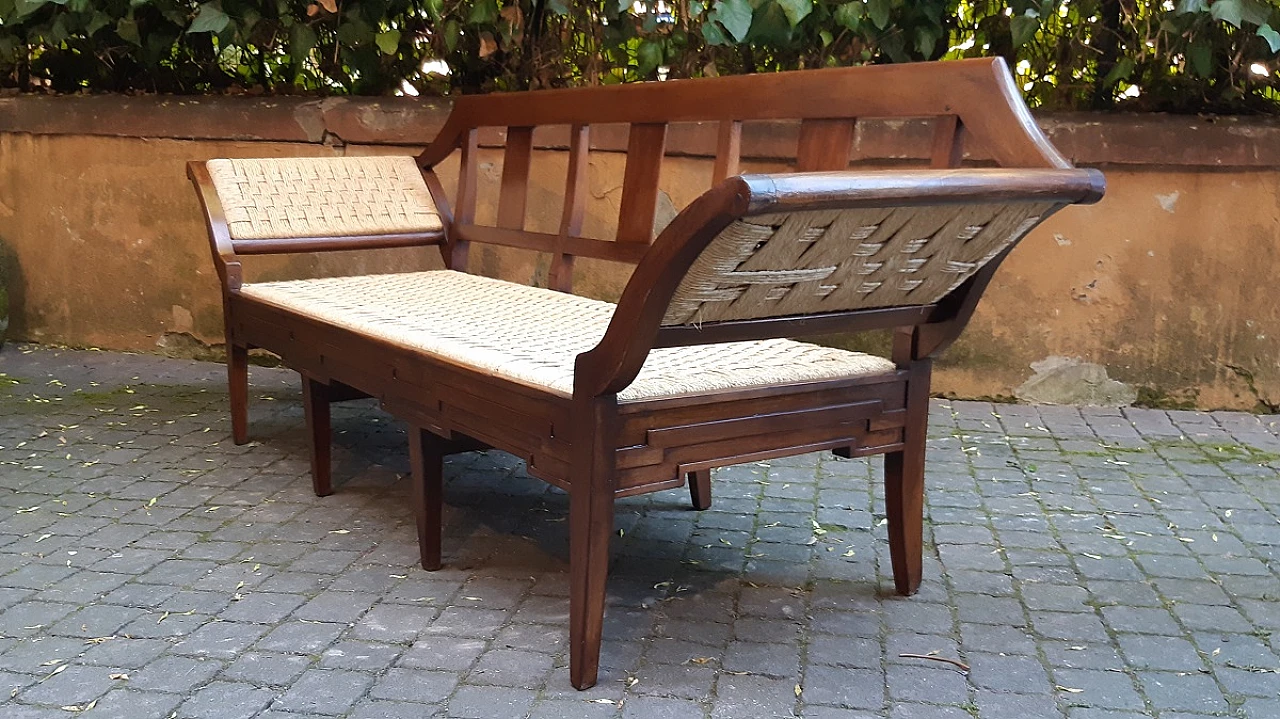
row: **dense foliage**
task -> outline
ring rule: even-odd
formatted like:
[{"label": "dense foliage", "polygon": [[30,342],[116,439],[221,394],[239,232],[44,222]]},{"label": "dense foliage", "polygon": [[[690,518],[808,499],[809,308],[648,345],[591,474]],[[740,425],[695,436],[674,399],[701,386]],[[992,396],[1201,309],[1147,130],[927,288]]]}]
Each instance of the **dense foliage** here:
[{"label": "dense foliage", "polygon": [[0,85],[27,91],[104,91],[320,93],[469,92],[969,56],[1002,55],[1011,61],[1033,103],[1054,109],[1134,109],[1280,113],[1280,0],[964,0],[327,0],[0,0]]}]

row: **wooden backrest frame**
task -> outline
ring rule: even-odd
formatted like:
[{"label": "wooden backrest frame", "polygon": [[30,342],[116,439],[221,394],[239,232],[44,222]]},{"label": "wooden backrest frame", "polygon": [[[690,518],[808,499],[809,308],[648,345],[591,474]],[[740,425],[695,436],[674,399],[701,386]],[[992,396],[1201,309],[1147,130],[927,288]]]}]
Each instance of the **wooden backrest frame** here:
[{"label": "wooden backrest frame", "polygon": [[[934,167],[957,167],[969,139],[984,149],[1000,167],[1067,169],[1071,167],[1037,128],[1001,58],[927,63],[824,69],[773,74],[459,97],[439,135],[417,158],[426,174],[457,150],[462,154],[455,216],[445,210],[442,216],[449,228],[445,262],[453,269],[465,270],[469,242],[478,241],[553,253],[554,287],[566,289],[573,255],[637,264],[650,243],[660,163],[665,149],[666,129],[671,123],[718,122],[713,182],[738,174],[743,121],[801,120],[796,169],[802,171],[847,169],[856,120],[872,118],[934,118],[935,133],[930,160]],[[537,233],[523,230],[532,129],[545,126],[570,126],[570,176],[566,184],[564,216],[582,215],[583,185],[572,169],[584,167],[590,125],[630,125],[621,209],[615,242],[583,238],[563,221],[559,233]],[[498,128],[507,131],[497,222],[492,226],[476,225],[479,129]]]},{"label": "wooden backrest frame", "polygon": [[[1027,109],[1003,59],[993,58],[930,63],[842,68],[735,77],[461,97],[436,139],[419,157],[421,167],[438,188],[432,169],[456,150],[462,150],[457,216],[442,214],[449,231],[444,259],[451,268],[465,270],[469,242],[481,241],[552,252],[552,287],[567,291],[574,254],[637,264],[602,344],[577,358],[578,391],[593,396],[617,392],[631,382],[652,347],[896,328],[894,359],[901,365],[936,355],[956,339],[1009,247],[942,300],[932,304],[662,328],[661,319],[681,279],[701,250],[732,221],[755,214],[864,206],[909,206],[948,203],[1051,201],[1060,205],[1098,201],[1105,186],[1100,172],[1076,169],[1049,143]],[[969,141],[982,148],[1005,173],[977,172],[868,174],[847,172],[856,120],[871,118],[934,118],[930,165],[934,169],[958,168]],[[713,178],[718,184],[688,207],[650,243],[648,235],[668,124],[678,122],[718,122]],[[582,176],[590,125],[627,124],[631,126],[618,235],[614,243],[577,237],[582,209]],[[532,127],[572,125],[572,145],[564,215],[578,217],[578,223],[563,222],[557,235],[522,231]],[[795,175],[738,176],[743,122],[755,120],[800,120]],[[508,128],[497,227],[474,225],[479,129]]]}]

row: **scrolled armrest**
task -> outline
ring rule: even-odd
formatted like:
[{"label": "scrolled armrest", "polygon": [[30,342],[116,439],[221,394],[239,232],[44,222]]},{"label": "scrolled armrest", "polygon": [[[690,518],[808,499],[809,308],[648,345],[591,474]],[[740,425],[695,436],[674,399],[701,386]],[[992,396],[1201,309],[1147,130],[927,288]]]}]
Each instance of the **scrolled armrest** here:
[{"label": "scrolled armrest", "polygon": [[865,329],[875,323],[873,315],[893,324],[956,323],[959,312],[885,312],[893,308],[928,308],[956,304],[955,293],[981,292],[985,282],[968,282],[982,272],[984,278],[1025,234],[1064,205],[1097,202],[1106,187],[1100,172],[1086,169],[1038,169],[1016,170],[960,169],[862,172],[851,171],[739,176],[724,181],[686,208],[657,239],[627,284],[606,335],[595,349],[578,356],[575,392],[598,394],[621,391],[633,380],[664,327],[733,326],[737,340],[787,336],[789,321],[821,316],[826,329],[847,317],[849,329]]}]

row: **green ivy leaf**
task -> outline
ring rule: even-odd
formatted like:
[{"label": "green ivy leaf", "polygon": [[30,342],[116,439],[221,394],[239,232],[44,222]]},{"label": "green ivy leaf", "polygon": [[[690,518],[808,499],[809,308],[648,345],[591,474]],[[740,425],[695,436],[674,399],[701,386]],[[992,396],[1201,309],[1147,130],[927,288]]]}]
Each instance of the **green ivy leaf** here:
[{"label": "green ivy leaf", "polygon": [[839,6],[834,12],[833,17],[836,23],[843,27],[853,31],[856,31],[861,23],[864,12],[864,3],[859,0],[855,0]]},{"label": "green ivy leaf", "polygon": [[792,29],[813,11],[813,4],[811,0],[777,0],[777,4],[781,7]]},{"label": "green ivy leaf", "polygon": [[785,13],[777,2],[762,5],[754,18],[748,38],[749,42],[762,44],[777,47],[784,47],[790,44],[792,37],[792,28]]},{"label": "green ivy leaf", "polygon": [[1280,53],[1280,32],[1278,32],[1269,25],[1264,23],[1257,31],[1257,35],[1262,38],[1267,42],[1272,53]]},{"label": "green ivy leaf", "polygon": [[719,21],[733,38],[736,42],[743,42],[751,28],[753,9],[747,0],[723,0],[716,5],[715,20]]},{"label": "green ivy leaf", "polygon": [[1213,73],[1212,56],[1212,49],[1208,42],[1201,40],[1197,40],[1190,44],[1187,54],[1190,70],[1196,77],[1207,78]]},{"label": "green ivy leaf", "polygon": [[701,25],[701,32],[705,41],[712,46],[724,46],[730,44],[729,39],[725,34],[720,25],[712,21],[709,16],[708,20]]},{"label": "green ivy leaf", "polygon": [[648,76],[661,65],[664,55],[662,44],[653,40],[645,39],[640,44],[636,52],[637,65],[639,74],[643,76]]},{"label": "green ivy leaf", "polygon": [[318,38],[313,28],[306,23],[298,22],[290,27],[289,48],[291,59],[295,65],[301,67],[310,55],[311,51],[318,44]]},{"label": "green ivy leaf", "polygon": [[111,17],[105,13],[100,11],[95,11],[85,27],[85,35],[91,37],[101,29],[110,25],[112,21]]},{"label": "green ivy leaf", "polygon": [[1104,85],[1110,87],[1122,80],[1127,80],[1132,74],[1135,67],[1135,63],[1133,58],[1125,57],[1120,59],[1104,79]]},{"label": "green ivy leaf", "polygon": [[230,19],[215,2],[208,2],[200,5],[195,16],[187,30],[188,33],[200,33],[205,32],[218,33],[225,29],[230,23]]},{"label": "green ivy leaf", "polygon": [[116,25],[116,34],[123,40],[138,47],[142,47],[142,41],[139,32],[137,24],[133,19],[126,18],[118,21]]},{"label": "green ivy leaf", "polygon": [[548,0],[547,7],[555,14],[563,17],[569,15],[570,9],[568,5],[561,0]]},{"label": "green ivy leaf", "polygon": [[922,26],[916,29],[916,49],[919,55],[924,58],[930,58],[933,54],[941,37],[941,31],[935,28]]},{"label": "green ivy leaf", "polygon": [[1034,38],[1040,27],[1040,21],[1039,17],[1031,15],[1016,15],[1010,19],[1010,26],[1013,43],[1015,47],[1020,47],[1027,44]]},{"label": "green ivy leaf", "polygon": [[15,6],[17,18],[21,18],[34,12],[48,3],[48,0],[16,0]]},{"label": "green ivy leaf", "polygon": [[466,22],[471,25],[491,25],[496,22],[499,16],[499,8],[496,0],[479,0],[472,7]]},{"label": "green ivy leaf", "polygon": [[883,30],[888,26],[891,15],[891,0],[868,0],[867,5],[867,15],[872,21],[876,28]]},{"label": "green ivy leaf", "polygon": [[437,21],[441,18],[443,9],[443,0],[425,0],[425,7],[431,19]]},{"label": "green ivy leaf", "polygon": [[1205,11],[1207,7],[1207,0],[1180,0],[1177,4],[1174,12],[1178,14],[1197,13],[1201,13]]},{"label": "green ivy leaf", "polygon": [[359,48],[372,45],[376,42],[376,36],[371,27],[358,17],[341,24],[337,29],[336,36],[339,43],[350,48]]},{"label": "green ivy leaf", "polygon": [[454,52],[461,36],[461,28],[455,20],[451,19],[446,22],[444,30],[444,39],[446,51],[450,53]]},{"label": "green ivy leaf", "polygon": [[1270,12],[1270,8],[1260,0],[1215,0],[1209,7],[1209,12],[1214,18],[1227,23],[1237,28],[1241,28],[1245,22],[1260,26],[1268,23]]},{"label": "green ivy leaf", "polygon": [[375,37],[375,42],[383,54],[391,56],[397,55],[401,34],[399,30],[390,30],[377,33]]}]

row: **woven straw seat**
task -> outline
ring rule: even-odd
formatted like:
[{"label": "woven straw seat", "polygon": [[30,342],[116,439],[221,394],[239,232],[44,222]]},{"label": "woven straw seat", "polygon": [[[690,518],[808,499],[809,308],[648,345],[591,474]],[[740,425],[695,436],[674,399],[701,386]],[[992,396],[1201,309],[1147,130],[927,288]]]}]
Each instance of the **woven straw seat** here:
[{"label": "woven straw seat", "polygon": [[252,240],[312,237],[343,237],[384,234],[439,232],[443,227],[435,205],[413,157],[405,156],[254,159],[218,159],[207,162],[208,171],[223,207],[230,236],[235,240]]},{"label": "woven straw seat", "polygon": [[[566,396],[572,396],[574,361],[579,353],[592,349],[603,336],[615,308],[612,304],[558,292],[452,271],[342,277],[248,284],[240,290],[244,296],[479,370]],[[787,340],[768,340],[652,350],[638,378],[618,395],[620,401],[636,401],[684,394],[889,373],[895,370],[894,363],[880,357]]]}]

